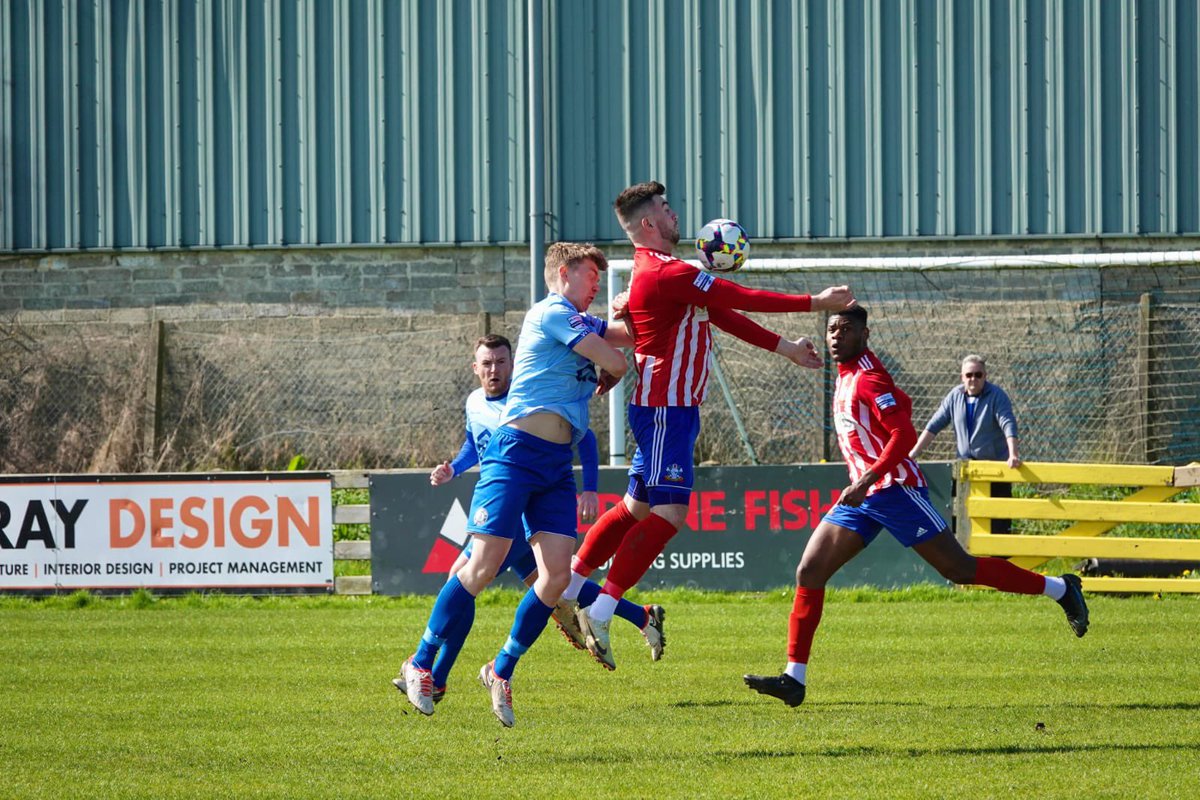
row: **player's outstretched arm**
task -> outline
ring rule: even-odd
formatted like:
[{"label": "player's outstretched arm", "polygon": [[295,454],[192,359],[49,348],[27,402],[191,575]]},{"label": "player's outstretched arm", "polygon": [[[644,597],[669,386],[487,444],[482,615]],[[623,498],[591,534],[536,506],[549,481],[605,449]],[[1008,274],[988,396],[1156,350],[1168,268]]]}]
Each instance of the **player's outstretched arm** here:
[{"label": "player's outstretched arm", "polygon": [[[675,262],[663,271],[658,280],[658,288],[681,302],[708,308],[710,312],[715,308],[722,308],[761,312],[806,312],[814,310],[841,310],[855,304],[852,293],[847,286],[830,287],[816,297],[805,294],[789,294],[749,288],[714,276],[682,262]],[[822,305],[816,305],[818,296]]]},{"label": "player's outstretched arm", "polygon": [[720,308],[708,308],[710,322],[720,329],[752,345],[775,353],[784,339],[780,335],[769,330],[739,312],[730,309]]},{"label": "player's outstretched arm", "polygon": [[783,356],[799,366],[814,369],[821,367],[822,361],[812,341],[805,337],[801,337],[794,341],[781,338],[775,352]]},{"label": "player's outstretched arm", "polygon": [[812,310],[837,311],[845,310],[856,306],[857,302],[850,287],[846,285],[842,285],[827,288],[818,294],[812,297]]}]

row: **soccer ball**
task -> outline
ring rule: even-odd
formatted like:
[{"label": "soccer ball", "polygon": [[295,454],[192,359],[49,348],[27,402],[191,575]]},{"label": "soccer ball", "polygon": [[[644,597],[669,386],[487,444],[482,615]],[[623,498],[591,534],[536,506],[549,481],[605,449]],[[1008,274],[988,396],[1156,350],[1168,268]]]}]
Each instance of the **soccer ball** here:
[{"label": "soccer ball", "polygon": [[749,255],[749,240],[746,231],[734,220],[719,218],[711,221],[702,227],[697,236],[696,247],[701,264],[710,271],[725,273],[736,271],[744,265]]}]

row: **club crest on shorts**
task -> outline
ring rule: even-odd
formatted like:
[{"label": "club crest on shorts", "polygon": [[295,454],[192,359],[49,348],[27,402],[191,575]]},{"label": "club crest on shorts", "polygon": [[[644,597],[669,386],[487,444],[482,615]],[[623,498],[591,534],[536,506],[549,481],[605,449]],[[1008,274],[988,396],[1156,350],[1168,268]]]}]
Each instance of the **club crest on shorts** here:
[{"label": "club crest on shorts", "polygon": [[665,481],[676,482],[683,482],[683,471],[679,464],[674,463],[665,469],[663,478]]},{"label": "club crest on shorts", "polygon": [[485,507],[480,507],[473,516],[473,523],[477,526],[481,526],[486,524],[489,518],[489,515]]}]

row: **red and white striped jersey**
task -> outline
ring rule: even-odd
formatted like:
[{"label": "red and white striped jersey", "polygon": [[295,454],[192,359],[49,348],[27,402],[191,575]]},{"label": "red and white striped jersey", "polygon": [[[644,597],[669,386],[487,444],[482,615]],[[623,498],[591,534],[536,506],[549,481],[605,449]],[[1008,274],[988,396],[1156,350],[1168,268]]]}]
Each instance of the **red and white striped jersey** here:
[{"label": "red and white striped jersey", "polygon": [[[868,496],[885,487],[899,484],[914,487],[926,486],[927,482],[917,463],[906,454],[916,438],[911,419],[912,402],[909,396],[896,387],[892,378],[874,353],[867,349],[853,362],[840,364],[833,401],[833,419],[840,449],[847,464],[852,483],[856,481],[871,467],[881,476],[868,490]],[[885,448],[895,431],[900,431],[908,445],[898,455],[881,463]]]},{"label": "red and white striped jersey", "polygon": [[712,277],[668,254],[637,247],[629,293],[628,313],[634,330],[637,383],[630,403],[643,406],[696,406],[702,403],[706,394],[712,338],[709,317],[706,306],[689,302],[679,293],[684,285],[704,292],[711,287]]},{"label": "red and white striped jersey", "polygon": [[760,347],[774,349],[780,337],[730,309],[758,311],[810,311],[812,299],[807,295],[791,295],[752,289],[718,278],[666,253],[640,247],[635,250],[633,273],[629,290],[628,317],[633,331],[637,382],[630,404],[651,407],[700,405],[705,398],[712,346],[710,322],[734,335]]}]

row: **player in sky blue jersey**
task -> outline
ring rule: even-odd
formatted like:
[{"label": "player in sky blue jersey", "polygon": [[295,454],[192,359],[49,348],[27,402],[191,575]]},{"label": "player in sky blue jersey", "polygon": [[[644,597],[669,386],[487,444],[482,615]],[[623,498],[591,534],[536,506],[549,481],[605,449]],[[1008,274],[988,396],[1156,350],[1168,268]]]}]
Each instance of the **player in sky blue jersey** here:
[{"label": "player in sky blue jersey", "polygon": [[[507,400],[513,370],[512,347],[508,339],[496,334],[487,334],[476,341],[472,369],[481,385],[468,396],[465,405],[466,430],[464,442],[454,460],[437,465],[429,474],[432,486],[443,485],[477,464],[500,421]],[[598,452],[595,434],[589,429],[577,447],[583,474],[583,490],[578,499],[579,516],[585,522],[594,520],[598,511]],[[639,605],[625,601],[615,613],[638,627],[650,648],[652,660],[659,660],[665,648],[663,626],[664,610],[658,605]],[[469,633],[469,624],[451,634],[439,649],[431,670],[434,703],[444,699],[449,674]],[[530,587],[536,578],[536,563],[522,524],[521,536],[514,535],[513,544],[499,571],[510,569]],[[554,617],[561,633],[576,649],[587,650],[572,607],[561,602],[555,609]],[[588,606],[600,592],[600,585],[590,581],[580,593],[580,606]],[[468,561],[472,547],[470,542],[448,572],[453,577]],[[392,682],[400,691],[408,693],[403,668]]]},{"label": "player in sky blue jersey", "polygon": [[440,592],[416,653],[405,663],[404,676],[409,701],[424,714],[433,714],[431,666],[438,650],[463,619],[473,617],[476,595],[488,584],[506,558],[522,516],[531,532],[528,538],[538,565],[538,578],[520,602],[509,637],[495,659],[481,668],[480,679],[491,694],[493,712],[506,727],[513,724],[510,678],[518,660],[541,634],[570,578],[570,559],[575,547],[576,502],[571,450],[589,428],[588,402],[593,394],[610,389],[626,370],[625,356],[616,348],[630,346],[631,338],[623,326],[612,326],[585,313],[599,289],[599,272],[608,267],[604,255],[594,246],[560,243],[547,247],[545,269],[549,295],[530,309],[523,324],[512,384],[501,421],[482,455],[480,480],[474,492],[467,530],[474,535],[471,557]]}]

